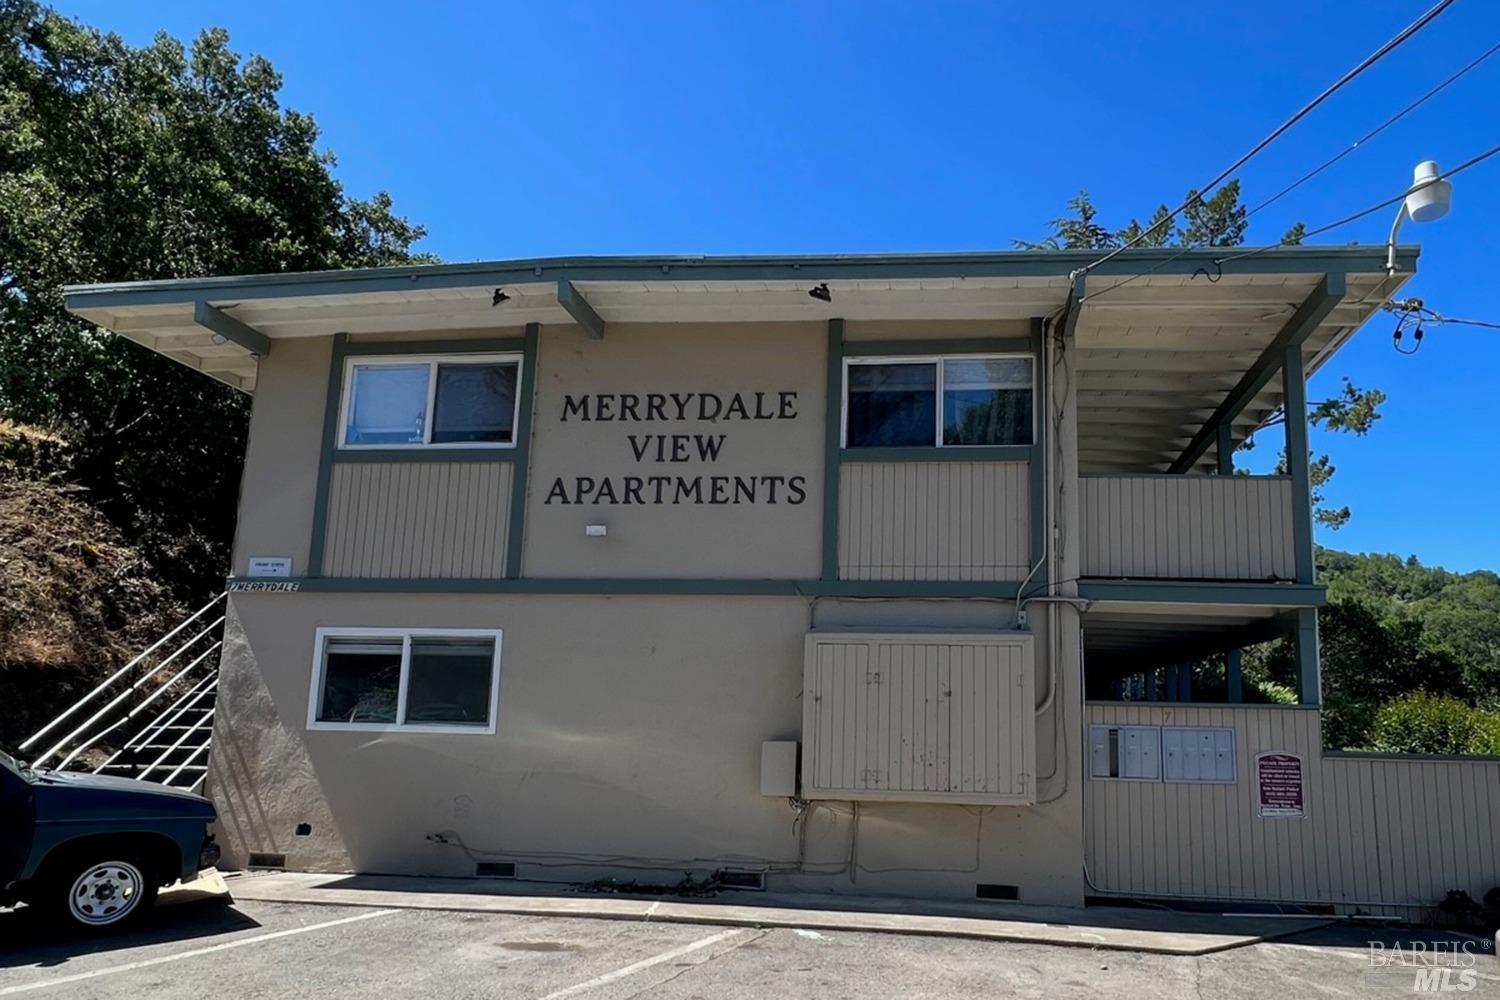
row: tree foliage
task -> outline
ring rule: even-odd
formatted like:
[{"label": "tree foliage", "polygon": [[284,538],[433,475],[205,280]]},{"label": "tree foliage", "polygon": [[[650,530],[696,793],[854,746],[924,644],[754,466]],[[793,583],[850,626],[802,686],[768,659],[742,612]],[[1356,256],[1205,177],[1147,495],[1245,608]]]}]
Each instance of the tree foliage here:
[{"label": "tree foliage", "polygon": [[1145,224],[1134,218],[1116,230],[1103,225],[1088,192],[1083,189],[1066,204],[1071,214],[1052,219],[1048,224],[1049,232],[1041,241],[1012,240],[1016,248],[1031,250],[1109,250],[1128,245],[1145,247],[1182,246],[1234,246],[1242,244],[1248,224],[1248,211],[1241,203],[1239,180],[1225,183],[1213,196],[1205,198],[1197,190],[1190,190],[1184,200],[1184,209],[1176,220],[1165,203],[1158,206]]},{"label": "tree foliage", "polygon": [[246,400],[228,388],[70,316],[63,308],[62,286],[77,283],[358,267],[410,262],[423,230],[395,214],[388,194],[361,201],[348,196],[333,176],[334,156],[318,147],[318,130],[311,116],[280,106],[281,78],[264,58],[237,56],[223,30],[206,30],[189,49],[165,34],[137,49],[27,0],[0,0],[0,416],[47,428],[67,439],[76,458],[74,474],[98,506],[181,594],[189,597],[221,583],[234,519],[247,419]]},{"label": "tree foliage", "polygon": [[[1414,557],[1355,554],[1319,549],[1319,578],[1328,586],[1329,604],[1319,612],[1325,743],[1336,748],[1374,748],[1374,729],[1382,707],[1418,691],[1491,712],[1500,711],[1500,577],[1489,570],[1460,574],[1421,565]],[[1246,652],[1246,676],[1290,683],[1296,675],[1290,644],[1279,640]]]},{"label": "tree foliage", "polygon": [[1450,696],[1437,696],[1418,692],[1389,702],[1377,711],[1371,730],[1368,749],[1382,752],[1442,754],[1500,754],[1500,714],[1478,709]]}]

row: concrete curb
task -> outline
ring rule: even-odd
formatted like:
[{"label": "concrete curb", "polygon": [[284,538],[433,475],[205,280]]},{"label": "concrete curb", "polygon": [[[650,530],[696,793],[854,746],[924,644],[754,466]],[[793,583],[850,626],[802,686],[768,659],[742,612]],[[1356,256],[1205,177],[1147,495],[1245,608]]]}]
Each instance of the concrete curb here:
[{"label": "concrete curb", "polygon": [[[473,880],[273,873],[231,877],[226,885],[235,899],[263,902],[495,913],[516,915],[933,936],[1168,955],[1197,956],[1241,947],[1331,923],[1327,918],[1287,919],[1227,918],[1133,910],[1112,911],[1012,906],[1001,916],[962,916],[825,908],[823,899],[798,900],[796,906],[760,905],[636,897],[575,895],[522,895]],[[881,907],[922,905],[911,900],[860,900]],[[359,888],[339,886],[357,879]]]}]

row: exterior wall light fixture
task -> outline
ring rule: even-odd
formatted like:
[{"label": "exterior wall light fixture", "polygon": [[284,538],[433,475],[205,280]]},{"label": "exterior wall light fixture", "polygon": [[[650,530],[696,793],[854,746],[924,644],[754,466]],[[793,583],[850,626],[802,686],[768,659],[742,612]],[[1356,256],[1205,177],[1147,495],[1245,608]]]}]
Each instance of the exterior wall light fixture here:
[{"label": "exterior wall light fixture", "polygon": [[1389,275],[1396,273],[1396,242],[1401,226],[1408,217],[1419,224],[1444,218],[1450,210],[1452,201],[1452,183],[1443,178],[1436,161],[1423,161],[1416,166],[1412,185],[1402,202],[1389,236],[1386,268]]}]

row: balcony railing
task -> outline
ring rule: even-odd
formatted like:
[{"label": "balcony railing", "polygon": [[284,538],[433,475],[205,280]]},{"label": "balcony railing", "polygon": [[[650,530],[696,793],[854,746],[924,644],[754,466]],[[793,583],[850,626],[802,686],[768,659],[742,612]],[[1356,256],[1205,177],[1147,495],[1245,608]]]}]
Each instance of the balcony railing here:
[{"label": "balcony railing", "polygon": [[1080,491],[1082,576],[1095,578],[1181,580],[1279,581],[1296,579],[1292,482],[1288,476],[1121,475],[1083,476]]}]

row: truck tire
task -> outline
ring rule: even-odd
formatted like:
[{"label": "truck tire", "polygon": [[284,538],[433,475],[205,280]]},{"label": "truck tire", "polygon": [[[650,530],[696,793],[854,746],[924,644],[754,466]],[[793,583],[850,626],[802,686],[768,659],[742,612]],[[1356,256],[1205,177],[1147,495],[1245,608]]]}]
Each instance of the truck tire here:
[{"label": "truck tire", "polygon": [[152,907],[157,893],[156,874],[144,859],[127,851],[96,850],[86,853],[74,854],[51,866],[36,904],[53,919],[75,930],[91,933],[114,930],[133,922]]}]

